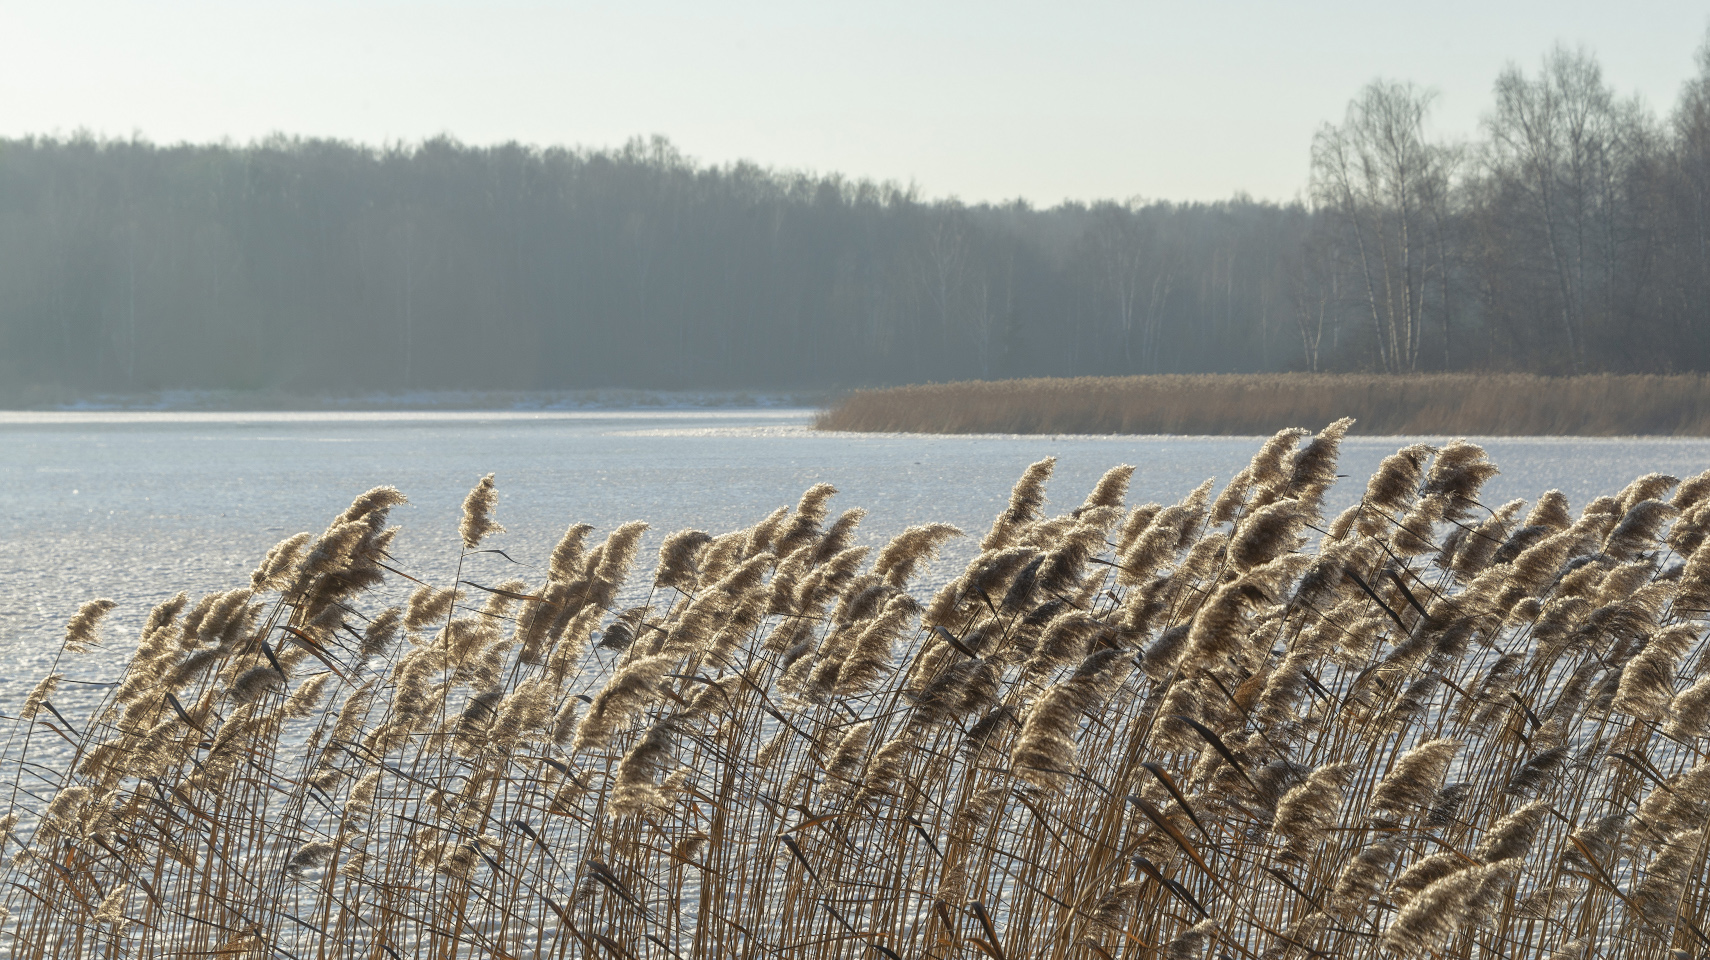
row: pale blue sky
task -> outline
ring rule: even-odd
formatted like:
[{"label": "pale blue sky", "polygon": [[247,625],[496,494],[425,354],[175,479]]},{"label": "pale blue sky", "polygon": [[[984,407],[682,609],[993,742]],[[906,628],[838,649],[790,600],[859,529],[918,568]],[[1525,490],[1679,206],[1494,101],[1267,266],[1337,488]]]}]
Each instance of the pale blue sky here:
[{"label": "pale blue sky", "polygon": [[1659,113],[1670,108],[1710,24],[1710,8],[1677,0],[1611,2],[1259,3],[933,3],[633,2],[602,4],[375,0],[213,3],[190,0],[0,0],[0,134],[67,133],[82,128],[113,137],[140,133],[158,142],[249,139],[277,131],[379,142],[448,133],[466,141],[612,146],[633,135],[663,133],[703,162],[750,158],[771,166],[916,182],[928,195],[1052,204],[1066,197],[1224,198],[1239,190],[1285,200],[1303,187],[1311,134],[1373,76],[1415,81],[1440,93],[1434,125],[1444,136],[1473,136],[1497,72],[1510,60],[1532,69],[1555,42],[1592,49],[1619,92],[1641,94]]}]

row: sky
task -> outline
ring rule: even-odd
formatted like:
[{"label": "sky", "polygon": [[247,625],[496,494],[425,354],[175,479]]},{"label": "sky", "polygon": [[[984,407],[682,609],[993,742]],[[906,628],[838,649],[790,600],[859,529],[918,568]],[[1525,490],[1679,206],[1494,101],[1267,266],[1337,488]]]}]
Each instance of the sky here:
[{"label": "sky", "polygon": [[1611,2],[1444,0],[1428,5],[1361,2],[907,2],[614,2],[231,0],[0,0],[0,136],[92,134],[166,142],[247,141],[276,133],[382,143],[449,135],[465,142],[605,147],[659,133],[702,163],[753,160],[769,167],[915,184],[926,196],[1049,206],[1065,199],[1132,198],[1215,201],[1238,193],[1285,201],[1304,191],[1312,135],[1373,78],[1409,81],[1437,92],[1431,130],[1451,140],[1475,137],[1496,76],[1510,62],[1532,71],[1556,43],[1594,52],[1617,93],[1639,96],[1661,115],[1671,109],[1710,27],[1710,7],[1677,0]]}]

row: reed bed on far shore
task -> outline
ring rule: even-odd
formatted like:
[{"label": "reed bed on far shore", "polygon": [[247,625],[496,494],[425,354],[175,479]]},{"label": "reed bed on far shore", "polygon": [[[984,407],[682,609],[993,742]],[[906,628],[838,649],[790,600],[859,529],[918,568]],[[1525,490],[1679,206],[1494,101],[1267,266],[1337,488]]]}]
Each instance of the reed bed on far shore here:
[{"label": "reed bed on far shore", "polygon": [[1601,375],[1554,378],[1520,374],[1340,375],[1320,374],[1267,374],[1263,375],[1174,375],[973,381],[853,391],[816,418],[818,429],[862,432],[1267,435],[1296,423],[1324,423],[1344,415],[1356,418],[1358,433],[1375,435],[1506,436],[1529,435],[1619,436],[1624,435],[1710,436],[1710,378],[1700,375]]},{"label": "reed bed on far shore", "polygon": [[[155,956],[287,958],[1008,958],[1680,960],[1710,949],[1706,854],[1710,799],[1710,472],[1683,480],[1651,473],[1575,509],[1559,491],[1498,505],[1478,498],[1496,468],[1476,444],[1408,445],[1386,459],[1347,512],[1322,517],[1347,419],[1319,431],[1281,431],[1218,491],[1210,480],[1176,504],[1127,504],[1127,465],[1047,510],[1050,458],[1028,467],[965,571],[932,592],[910,586],[958,530],[938,523],[910,528],[876,551],[853,544],[862,509],[833,514],[828,484],[740,530],[670,533],[646,579],[631,584],[644,525],[569,529],[547,557],[504,554],[498,488],[484,477],[466,499],[453,580],[425,584],[393,550],[396,489],[371,489],[317,534],[283,540],[243,584],[193,601],[182,593],[153,610],[121,677],[88,676],[81,665],[113,603],[94,599],[70,619],[57,668],[13,709],[0,951],[13,958]],[[113,680],[106,701],[82,711],[53,702],[61,682]]]}]

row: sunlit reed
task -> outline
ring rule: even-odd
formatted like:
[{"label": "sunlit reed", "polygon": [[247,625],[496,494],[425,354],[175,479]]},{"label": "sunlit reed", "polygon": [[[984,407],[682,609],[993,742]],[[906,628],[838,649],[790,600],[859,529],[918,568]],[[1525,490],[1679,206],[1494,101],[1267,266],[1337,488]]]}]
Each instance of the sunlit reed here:
[{"label": "sunlit reed", "polygon": [[[1132,467],[1118,465],[1066,513],[1047,510],[1052,460],[1031,465],[964,570],[922,590],[922,573],[964,532],[940,523],[911,527],[875,550],[858,542],[861,509],[832,514],[828,483],[743,530],[668,534],[650,575],[633,575],[646,524],[626,523],[601,538],[575,524],[546,557],[501,553],[498,486],[484,477],[465,503],[454,582],[426,583],[392,547],[390,487],[365,493],[321,534],[286,538],[238,589],[168,600],[149,615],[122,677],[85,675],[111,601],[92,601],[70,618],[61,657],[15,709],[2,948],[12,956],[484,957],[1301,958],[1315,957],[1666,958],[1701,956],[1710,945],[1706,868],[1710,727],[1710,472],[1682,481],[1652,473],[1574,513],[1561,493],[1487,507],[1479,493],[1496,468],[1474,444],[1409,445],[1382,463],[1355,507],[1323,517],[1345,422],[1277,434],[1221,492],[1204,484],[1176,504],[1125,504]],[[104,702],[74,711],[55,705],[67,683],[111,679]]]}]

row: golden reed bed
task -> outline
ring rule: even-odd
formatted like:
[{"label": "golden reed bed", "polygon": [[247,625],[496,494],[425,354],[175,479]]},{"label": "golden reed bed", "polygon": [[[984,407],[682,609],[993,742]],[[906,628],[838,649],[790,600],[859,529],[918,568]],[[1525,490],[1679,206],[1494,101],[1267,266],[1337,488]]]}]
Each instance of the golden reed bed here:
[{"label": "golden reed bed", "polygon": [[80,680],[110,601],[92,601],[71,620],[58,666],[16,710],[3,941],[10,956],[812,958],[1305,958],[1310,957],[1681,958],[1707,950],[1710,688],[1704,622],[1710,603],[1710,477],[1646,476],[1576,509],[1554,491],[1529,503],[1482,504],[1479,489],[1497,469],[1474,444],[1408,445],[1382,463],[1357,507],[1322,519],[1346,419],[1323,430],[1279,432],[1220,493],[1209,481],[1175,505],[1124,503],[1132,467],[1115,467],[1070,510],[1045,511],[1051,459],[1030,466],[964,572],[931,593],[910,588],[939,546],[963,534],[943,524],[911,528],[877,551],[852,544],[861,509],[831,515],[826,484],[743,530],[670,534],[645,580],[632,577],[643,524],[625,524],[598,541],[574,525],[548,557],[501,555],[495,485],[486,477],[465,502],[456,582],[422,584],[393,549],[393,488],[364,493],[321,534],[289,537],[232,591],[166,601],[149,616],[119,684],[92,710],[56,706],[60,677]]},{"label": "golden reed bed", "polygon": [[1265,435],[1298,423],[1324,423],[1345,415],[1356,417],[1358,433],[1376,435],[1512,436],[1517,435],[1631,435],[1710,436],[1710,379],[1700,375],[1542,377],[1519,374],[1441,374],[1404,376],[1275,374],[1267,375],[1187,375],[959,382],[854,391],[817,416],[819,429],[871,432]]}]

